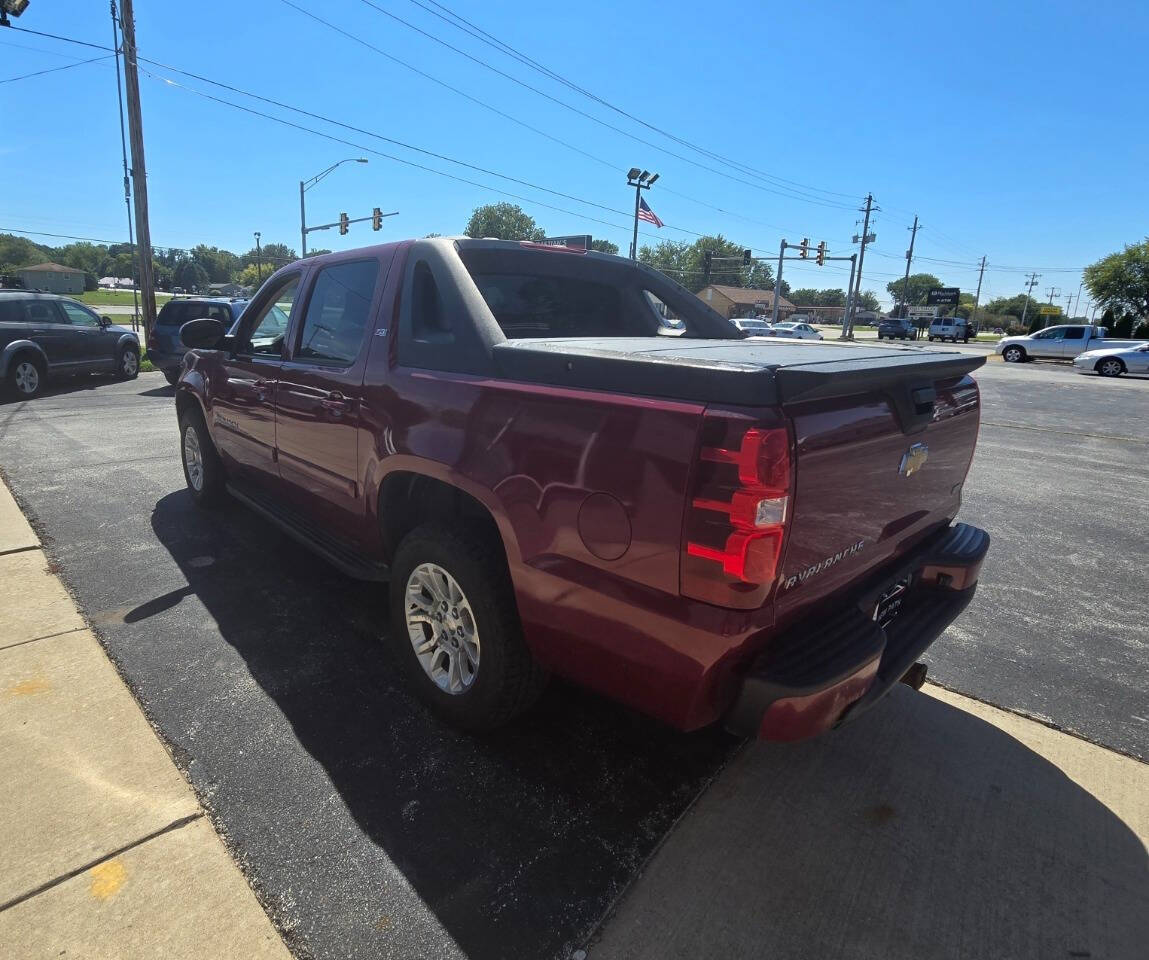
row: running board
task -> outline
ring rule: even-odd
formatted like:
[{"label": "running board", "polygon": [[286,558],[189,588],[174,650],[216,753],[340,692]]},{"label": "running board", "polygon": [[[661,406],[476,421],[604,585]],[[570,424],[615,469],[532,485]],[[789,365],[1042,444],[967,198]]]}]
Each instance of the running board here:
[{"label": "running board", "polygon": [[265,496],[237,486],[228,482],[225,487],[233,497],[276,526],[293,539],[314,552],[350,577],[360,580],[384,582],[390,578],[388,564],[372,561],[357,551],[324,532],[294,512],[284,510],[279,503]]}]

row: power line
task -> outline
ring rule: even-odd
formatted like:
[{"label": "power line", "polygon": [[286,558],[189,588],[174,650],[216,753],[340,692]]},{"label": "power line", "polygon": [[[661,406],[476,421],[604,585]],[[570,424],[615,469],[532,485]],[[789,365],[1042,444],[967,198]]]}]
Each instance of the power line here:
[{"label": "power line", "polygon": [[606,107],[622,116],[697,152],[751,175],[757,175],[779,184],[853,200],[854,194],[832,191],[780,177],[731,159],[671,133],[642,119],[578,85],[484,30],[435,0],[430,2],[444,13],[432,9],[419,0],[409,0],[415,5],[465,33],[589,99]]},{"label": "power line", "polygon": [[9,83],[66,70],[109,59],[114,55],[111,54],[105,54],[100,56],[63,65],[51,68],[48,68],[17,76],[4,79],[0,79],[0,84],[5,83]]},{"label": "power line", "polygon": [[[380,14],[398,22],[480,66],[534,93],[555,104],[637,142],[699,168],[736,181],[752,188],[791,199],[837,209],[851,209],[849,204],[809,197],[794,189],[772,187],[735,177],[641,137],[570,104],[478,58],[367,0],[360,1]],[[281,2],[327,26],[332,27],[331,23],[297,5],[291,0],[281,0]]]}]

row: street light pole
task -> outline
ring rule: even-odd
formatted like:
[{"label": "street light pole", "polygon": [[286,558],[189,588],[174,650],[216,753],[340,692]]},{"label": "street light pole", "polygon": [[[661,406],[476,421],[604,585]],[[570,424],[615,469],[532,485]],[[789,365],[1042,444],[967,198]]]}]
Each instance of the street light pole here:
[{"label": "street light pole", "polygon": [[782,269],[783,271],[784,254],[788,244],[784,238],[780,243],[778,266],[774,287],[772,309],[771,326],[775,326],[778,322],[779,308],[779,303],[781,295]]},{"label": "street light pole", "polygon": [[650,188],[660,175],[656,173],[652,175],[649,171],[641,170],[637,167],[633,167],[628,171],[627,178],[628,186],[633,186],[636,191],[631,252],[631,261],[637,261],[637,243],[638,225],[641,202],[641,190]]},{"label": "street light pole", "polygon": [[315,185],[342,164],[347,162],[368,163],[368,159],[364,157],[346,158],[333,164],[320,173],[305,181],[301,180],[299,185],[300,191],[300,214],[301,236],[301,257],[306,258],[307,254],[307,248],[306,238],[308,231],[306,224],[305,199],[305,192]]},{"label": "street light pole", "polygon": [[253,233],[256,243],[257,259],[256,263],[257,267],[257,277],[260,283],[262,279],[261,262],[261,250],[260,243],[261,233],[257,231]]}]

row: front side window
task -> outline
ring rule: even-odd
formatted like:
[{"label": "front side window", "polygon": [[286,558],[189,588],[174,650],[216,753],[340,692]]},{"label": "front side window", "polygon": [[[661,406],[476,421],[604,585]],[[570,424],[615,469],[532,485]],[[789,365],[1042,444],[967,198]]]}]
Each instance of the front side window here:
[{"label": "front side window", "polygon": [[69,322],[74,326],[99,327],[98,316],[73,302],[63,300],[58,303]]},{"label": "front side window", "polygon": [[299,276],[292,276],[283,281],[270,299],[249,322],[244,324],[244,332],[236,352],[267,357],[281,357],[289,325],[291,313],[298,294]]},{"label": "front side window", "polygon": [[340,366],[350,366],[358,357],[367,327],[379,266],[375,259],[338,264],[323,268],[316,279],[303,322],[298,349],[295,356],[297,360]]}]

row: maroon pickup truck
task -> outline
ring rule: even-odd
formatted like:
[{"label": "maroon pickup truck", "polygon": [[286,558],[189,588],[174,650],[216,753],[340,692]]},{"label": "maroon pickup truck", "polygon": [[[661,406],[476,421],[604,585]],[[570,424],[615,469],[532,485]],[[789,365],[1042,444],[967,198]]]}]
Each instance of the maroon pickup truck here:
[{"label": "maroon pickup truck", "polygon": [[621,258],[506,241],[438,238],[403,242],[312,258],[283,268],[264,284],[231,333],[211,318],[191,321],[180,332],[187,349],[175,395],[186,479],[194,500],[208,505],[228,492],[354,577],[390,582],[390,643],[411,687],[438,712],[465,729],[487,729],[525,710],[553,672],[687,730],[721,720],[735,732],[771,739],[802,739],[857,715],[900,680],[921,682],[920,654],[970,602],[990,539],[983,530],[954,521],[979,430],[979,390],[969,374],[983,359],[959,353],[776,340],[753,340],[663,274]]}]

